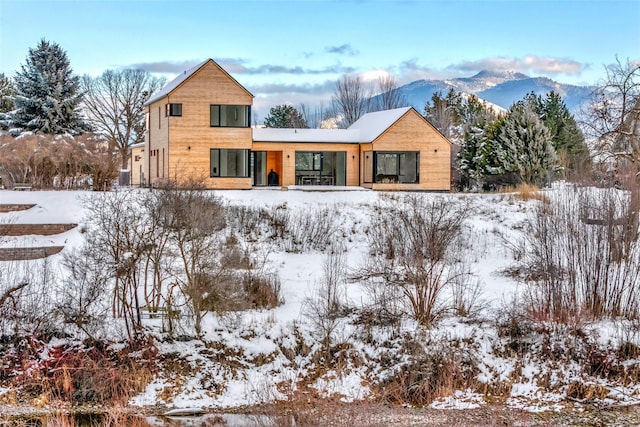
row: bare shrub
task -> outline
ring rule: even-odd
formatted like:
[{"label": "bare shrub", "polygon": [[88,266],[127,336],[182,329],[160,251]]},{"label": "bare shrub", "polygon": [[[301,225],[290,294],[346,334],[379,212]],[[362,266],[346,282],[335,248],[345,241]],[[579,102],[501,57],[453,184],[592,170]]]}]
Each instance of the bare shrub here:
[{"label": "bare shrub", "polygon": [[[522,355],[530,350],[534,340],[534,324],[528,316],[523,305],[518,298],[514,298],[504,303],[495,313],[495,325],[498,335],[503,341],[503,347],[507,357],[515,355]],[[498,355],[502,352],[497,351]],[[494,348],[494,351],[499,350]]]},{"label": "bare shrub", "polygon": [[369,289],[379,287],[383,288],[382,299],[399,292],[405,311],[423,326],[430,326],[444,314],[446,307],[441,300],[443,290],[451,285],[459,271],[451,267],[460,260],[455,257],[453,251],[457,239],[463,231],[463,224],[468,215],[468,205],[463,203],[452,206],[451,202],[440,197],[430,198],[418,195],[407,195],[398,202],[392,202],[377,208],[377,216],[373,219],[369,234],[370,258],[350,278],[354,281],[373,282],[373,286],[368,285]]},{"label": "bare shrub", "polygon": [[343,248],[338,244],[334,244],[331,251],[324,257],[322,265],[323,275],[320,282],[316,284],[313,294],[304,300],[304,311],[311,323],[325,351],[329,353],[331,348],[333,335],[339,325],[339,320],[344,314],[346,303],[346,297],[344,287],[344,282],[346,271],[346,262]]},{"label": "bare shrub", "polygon": [[531,222],[532,226],[526,237],[527,251],[525,258],[528,274],[526,278],[530,312],[537,317],[565,322],[585,314],[596,317],[613,316],[637,317],[640,306],[640,246],[638,242],[638,203],[632,192],[610,189],[576,188],[563,188],[550,204],[539,206]]},{"label": "bare shrub", "polygon": [[241,272],[241,282],[246,295],[245,301],[249,303],[249,308],[253,309],[266,308],[273,308],[283,303],[283,299],[281,293],[281,284],[279,276],[276,272],[269,270],[266,263],[268,254],[264,253],[261,258],[256,255],[253,256],[245,272]]},{"label": "bare shrub", "polygon": [[94,246],[86,245],[77,250],[64,253],[62,264],[67,273],[58,292],[58,296],[56,304],[56,311],[62,318],[64,323],[73,325],[79,330],[83,332],[90,338],[95,339],[97,333],[103,326],[109,307],[107,302],[110,289],[111,271],[105,263],[103,253]]},{"label": "bare shrub", "polygon": [[268,224],[268,228],[270,231],[270,237],[273,239],[284,239],[287,234],[290,218],[290,213],[285,204],[273,207],[265,213]]},{"label": "bare shrub", "polygon": [[381,383],[381,394],[383,399],[391,403],[400,404],[425,405],[430,403],[436,398],[450,395],[457,390],[475,388],[476,384],[476,371],[473,358],[462,347],[458,348],[446,342],[424,348],[418,344],[412,344],[413,353],[408,358],[408,362],[401,367],[397,372]]},{"label": "bare shrub", "polygon": [[265,219],[268,215],[265,211],[265,209],[252,206],[232,205],[227,207],[227,221],[228,225],[238,232],[246,241],[254,242],[258,240],[266,222]]},{"label": "bare shrub", "polygon": [[334,237],[337,227],[336,211],[327,208],[316,209],[297,212],[289,216],[287,226],[287,238],[285,241],[285,250],[288,252],[299,253],[311,250],[315,250],[322,251],[328,248]]},{"label": "bare shrub", "polygon": [[60,329],[54,314],[54,302],[48,289],[52,287],[54,280],[48,259],[34,261],[2,263],[0,273],[0,334],[18,338],[24,336],[52,336]]},{"label": "bare shrub", "polygon": [[92,185],[94,189],[105,190],[110,188],[112,180],[116,177],[118,168],[113,155],[106,143],[98,137],[89,134],[78,136],[28,135],[16,139],[6,135],[0,135],[0,168],[2,168],[6,186],[11,187],[16,183],[29,183],[38,188],[74,188]]},{"label": "bare shrub", "polygon": [[[47,358],[42,361],[39,367],[42,375],[42,387],[49,392],[52,398],[75,404],[126,404],[129,398],[143,389],[152,378],[151,364],[155,357],[155,349],[149,341],[144,341],[137,347],[115,351],[96,341],[93,345],[82,348],[69,345],[48,347],[47,352]],[[132,352],[137,352],[137,357],[131,357]]]},{"label": "bare shrub", "polygon": [[[482,300],[482,285],[481,281],[467,270],[463,270],[458,273],[454,274],[451,284],[451,303],[452,309],[455,315],[463,317],[473,317],[479,315],[485,305]],[[465,267],[458,264],[461,269]]]},{"label": "bare shrub", "polygon": [[141,333],[142,327],[141,323],[139,290],[146,276],[143,261],[148,248],[145,233],[147,222],[147,215],[140,207],[136,192],[121,190],[84,198],[84,204],[88,213],[88,229],[83,256],[93,257],[93,262],[97,265],[103,264],[107,267],[112,278],[112,316],[124,319],[127,335],[131,341]]},{"label": "bare shrub", "polygon": [[523,201],[538,200],[544,203],[548,203],[549,201],[548,197],[542,192],[538,186],[528,183],[522,183],[514,187],[501,187],[499,191],[501,193],[512,193],[513,197]]}]

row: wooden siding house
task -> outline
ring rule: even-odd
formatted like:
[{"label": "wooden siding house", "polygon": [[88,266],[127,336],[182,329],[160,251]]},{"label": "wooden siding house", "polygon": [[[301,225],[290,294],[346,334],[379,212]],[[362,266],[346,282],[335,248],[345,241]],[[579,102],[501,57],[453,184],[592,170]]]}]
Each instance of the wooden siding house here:
[{"label": "wooden siding house", "polygon": [[414,109],[409,107],[366,114],[347,129],[282,129],[250,127],[253,96],[214,61],[209,59],[179,76],[146,103],[148,118],[145,146],[142,153],[145,165],[137,172],[132,162],[132,178],[142,172],[151,185],[161,185],[164,180],[182,181],[192,178],[204,181],[206,187],[213,189],[248,189],[261,186],[358,186],[381,190],[415,190],[448,191],[450,187],[450,161],[451,143]]}]

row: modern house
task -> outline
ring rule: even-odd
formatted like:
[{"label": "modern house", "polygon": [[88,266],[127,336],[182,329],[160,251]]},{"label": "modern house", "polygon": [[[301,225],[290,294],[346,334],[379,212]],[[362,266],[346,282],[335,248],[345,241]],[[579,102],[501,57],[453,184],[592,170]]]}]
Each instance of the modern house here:
[{"label": "modern house", "polygon": [[147,101],[147,133],[144,147],[136,147],[141,164],[134,164],[134,154],[132,149],[132,175],[134,185],[143,175],[151,185],[159,185],[165,180],[204,179],[207,189],[247,189],[271,184],[285,187],[314,185],[331,186],[357,186],[385,190],[429,190],[448,191],[450,187],[450,142],[414,109],[409,107],[366,114],[347,129],[282,129],[250,127],[253,96],[213,60],[209,59],[180,75]]}]

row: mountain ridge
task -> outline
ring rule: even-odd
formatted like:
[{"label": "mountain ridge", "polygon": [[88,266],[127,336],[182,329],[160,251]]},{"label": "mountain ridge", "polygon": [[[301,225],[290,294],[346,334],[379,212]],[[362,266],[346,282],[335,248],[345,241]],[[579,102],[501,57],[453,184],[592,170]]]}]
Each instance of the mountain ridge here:
[{"label": "mountain ridge", "polygon": [[587,101],[593,90],[592,86],[580,86],[556,82],[550,78],[542,76],[532,77],[519,72],[509,71],[483,70],[470,77],[462,77],[441,80],[431,79],[416,80],[399,87],[398,89],[410,105],[422,113],[426,102],[431,100],[433,94],[440,91],[444,96],[451,88],[464,94],[473,94],[482,99],[506,109],[529,93],[533,92],[542,96],[553,90],[561,95],[568,109],[574,114],[578,113],[582,104]]}]

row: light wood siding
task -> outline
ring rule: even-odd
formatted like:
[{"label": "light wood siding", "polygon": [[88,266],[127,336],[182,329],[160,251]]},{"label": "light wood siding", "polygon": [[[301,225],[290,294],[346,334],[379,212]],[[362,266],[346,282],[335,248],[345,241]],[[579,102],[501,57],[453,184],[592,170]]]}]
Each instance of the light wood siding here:
[{"label": "light wood siding", "polygon": [[288,186],[295,185],[295,155],[296,151],[312,152],[346,152],[346,186],[359,186],[359,149],[358,144],[322,143],[296,142],[253,142],[253,151],[271,151],[282,152],[282,164],[280,178],[281,186]]},{"label": "light wood siding", "polygon": [[168,148],[168,176],[178,179],[194,179],[203,180],[206,187],[214,189],[238,189],[251,188],[251,178],[210,178],[210,148],[252,149],[252,134],[250,128],[210,127],[210,105],[252,105],[253,96],[211,60],[168,95],[163,102],[163,111],[169,103],[182,104],[182,116],[167,117],[171,142]]},{"label": "light wood siding", "polygon": [[[449,191],[451,187],[450,176],[450,157],[451,143],[420,115],[415,110],[411,109],[371,144],[373,151],[416,151],[420,153],[420,175],[419,184],[372,184],[370,188],[382,190],[428,190]],[[361,151],[368,151],[369,144],[362,144]]]},{"label": "light wood siding", "polygon": [[369,175],[371,175],[371,181],[373,178],[373,170],[369,171],[370,172],[365,171],[365,166],[368,162],[368,160],[371,160],[371,164],[373,164],[373,159],[368,159],[364,156],[373,156],[373,144],[360,144],[360,186],[367,188],[372,188],[372,182],[368,182]]},{"label": "light wood siding", "polygon": [[147,181],[148,177],[147,167],[148,165],[148,161],[146,157],[146,151],[144,147],[137,147],[131,149],[130,163],[131,183],[132,186],[141,186],[141,174],[145,175],[144,176],[144,180]]},{"label": "light wood siding", "polygon": [[[148,135],[145,158],[148,162],[147,165],[149,182],[156,186],[169,176],[168,168],[168,159],[162,159],[163,151],[166,157],[169,152],[169,126],[168,117],[165,116],[165,109],[166,97],[148,106],[149,124],[147,135]],[[164,163],[165,169],[162,169]]]}]

